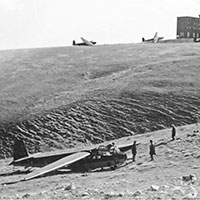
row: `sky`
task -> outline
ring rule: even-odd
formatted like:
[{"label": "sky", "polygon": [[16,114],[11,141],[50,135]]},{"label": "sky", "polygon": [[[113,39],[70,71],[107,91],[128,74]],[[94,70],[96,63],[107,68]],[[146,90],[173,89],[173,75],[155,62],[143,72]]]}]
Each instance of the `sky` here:
[{"label": "sky", "polygon": [[89,40],[93,40],[100,44],[133,43],[141,42],[141,37],[152,38],[157,31],[159,36],[162,36],[166,39],[172,39],[176,38],[176,24],[178,16],[190,16],[197,17],[200,13],[200,0],[0,0],[0,49],[9,49],[28,48],[43,47],[66,46],[70,46],[73,39],[80,43],[80,36]]}]

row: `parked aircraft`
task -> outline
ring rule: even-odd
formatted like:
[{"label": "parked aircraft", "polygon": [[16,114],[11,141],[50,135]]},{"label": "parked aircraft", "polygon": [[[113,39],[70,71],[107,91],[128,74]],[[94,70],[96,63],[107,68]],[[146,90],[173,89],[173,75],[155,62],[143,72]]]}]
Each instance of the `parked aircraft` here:
[{"label": "parked aircraft", "polygon": [[145,40],[145,38],[142,38],[142,42],[150,42],[155,43],[160,42],[158,41],[162,39],[165,37],[158,37],[158,33],[156,32],[153,38]]},{"label": "parked aircraft", "polygon": [[73,42],[73,46],[93,46],[97,43],[93,41],[89,41],[81,37],[82,43],[76,43],[74,39]]},{"label": "parked aircraft", "polygon": [[80,171],[78,172],[83,172],[94,169],[99,168],[108,167],[112,169],[116,168],[125,162],[127,158],[126,151],[130,150],[133,144],[117,146],[117,148],[112,145],[101,145],[97,147],[96,146],[89,148],[80,150],[72,151],[67,150],[63,151],[29,154],[26,149],[24,142],[21,140],[16,140],[14,146],[13,151],[13,160],[10,165],[18,166],[22,166],[26,168],[39,167],[27,174],[25,176],[23,180],[27,180],[32,179],[53,171],[63,168],[63,167],[75,172]]}]

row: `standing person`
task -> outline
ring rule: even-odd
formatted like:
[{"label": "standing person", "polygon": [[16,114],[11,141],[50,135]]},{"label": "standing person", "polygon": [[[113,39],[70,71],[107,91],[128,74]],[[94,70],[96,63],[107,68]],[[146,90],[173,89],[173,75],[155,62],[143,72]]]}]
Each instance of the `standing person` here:
[{"label": "standing person", "polygon": [[137,153],[136,145],[136,141],[135,140],[132,146],[132,150],[131,148],[132,152],[132,157],[133,155],[132,160],[134,163],[135,161],[135,157]]},{"label": "standing person", "polygon": [[150,150],[149,152],[150,156],[152,162],[154,160],[153,155],[156,155],[155,150],[155,146],[154,148],[153,142],[154,141],[150,140],[150,147],[149,145],[150,149]]},{"label": "standing person", "polygon": [[196,129],[192,132],[197,133],[199,132],[199,128],[200,116],[200,112],[199,112],[194,116],[196,123]]},{"label": "standing person", "polygon": [[174,125],[172,123],[172,136],[171,134],[172,140],[175,140],[176,133],[176,129]]}]

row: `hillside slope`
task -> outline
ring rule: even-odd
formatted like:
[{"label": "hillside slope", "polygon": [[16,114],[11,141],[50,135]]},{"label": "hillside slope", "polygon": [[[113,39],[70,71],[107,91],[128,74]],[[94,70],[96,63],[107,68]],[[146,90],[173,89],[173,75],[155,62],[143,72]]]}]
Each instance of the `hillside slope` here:
[{"label": "hillside slope", "polygon": [[96,143],[135,134],[162,129],[168,127],[173,123],[178,126],[195,122],[194,115],[199,111],[200,103],[200,81],[199,77],[200,69],[199,61],[200,55],[200,46],[195,43],[180,44],[125,44],[97,46],[93,48],[81,47],[68,47],[1,51],[0,60],[0,94],[1,98],[0,105],[0,136],[1,146],[0,157],[3,158],[12,155],[12,137],[22,137],[28,146],[30,152],[51,150],[57,148],[73,147],[83,143]]}]

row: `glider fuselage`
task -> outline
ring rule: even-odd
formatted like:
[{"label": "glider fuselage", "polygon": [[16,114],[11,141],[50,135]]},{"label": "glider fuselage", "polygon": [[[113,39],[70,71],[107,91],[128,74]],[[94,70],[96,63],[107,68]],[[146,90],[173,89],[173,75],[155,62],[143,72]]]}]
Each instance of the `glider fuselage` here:
[{"label": "glider fuselage", "polygon": [[122,151],[120,153],[106,154],[99,154],[97,148],[85,149],[77,151],[62,151],[58,152],[38,153],[32,154],[25,157],[14,160],[10,164],[14,165],[15,166],[22,166],[26,168],[33,167],[43,167],[47,165],[55,162],[65,157],[72,156],[79,152],[88,152],[89,156],[86,157],[67,166],[67,168],[72,170],[73,171],[88,171],[89,169],[93,169],[107,167],[113,167],[117,165],[120,165],[126,161],[127,157],[127,156],[124,152],[130,149],[132,145],[125,145],[120,148],[118,148]]}]

